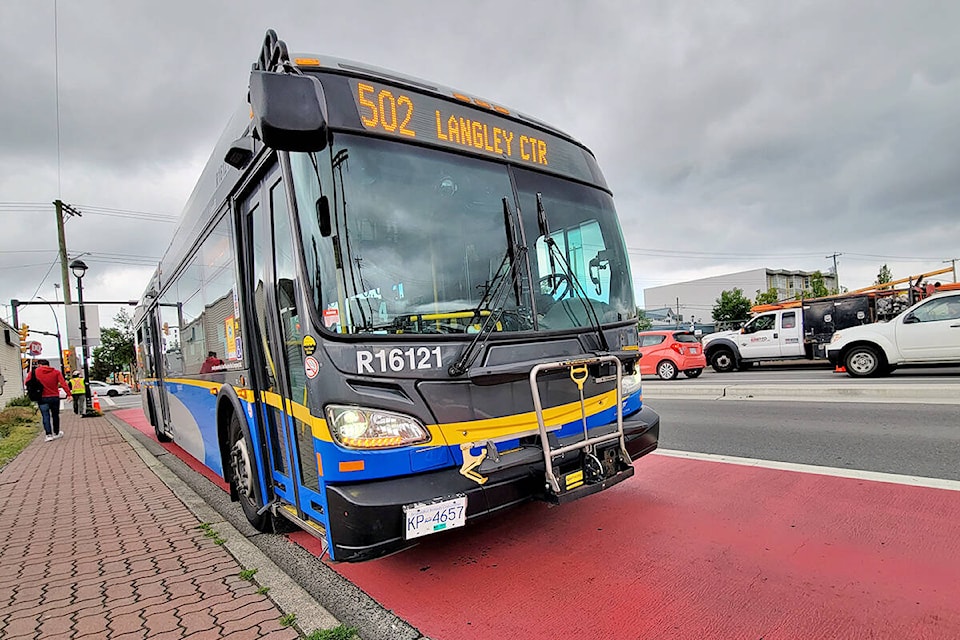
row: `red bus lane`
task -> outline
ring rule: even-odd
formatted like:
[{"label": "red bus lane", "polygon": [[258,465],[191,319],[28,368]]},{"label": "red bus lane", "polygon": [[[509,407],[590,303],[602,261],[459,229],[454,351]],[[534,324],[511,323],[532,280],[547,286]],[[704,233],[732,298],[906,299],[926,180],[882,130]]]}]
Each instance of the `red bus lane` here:
[{"label": "red bus lane", "polygon": [[[363,564],[336,564],[331,567],[426,635],[436,639],[541,638],[960,638],[960,491],[654,455],[642,460],[633,479],[602,493],[559,508],[534,503],[511,510],[509,516],[424,539],[420,547]],[[319,554],[319,543],[303,532],[291,537]],[[119,411],[114,414],[134,424],[135,417]]]}]

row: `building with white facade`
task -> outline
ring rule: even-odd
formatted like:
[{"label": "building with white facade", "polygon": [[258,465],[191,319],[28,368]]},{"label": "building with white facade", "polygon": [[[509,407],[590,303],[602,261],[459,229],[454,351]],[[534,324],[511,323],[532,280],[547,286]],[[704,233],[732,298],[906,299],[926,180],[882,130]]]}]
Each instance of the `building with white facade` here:
[{"label": "building with white facade", "polygon": [[10,399],[22,396],[24,392],[22,384],[21,365],[21,356],[19,342],[19,334],[16,329],[4,321],[0,319],[0,332],[3,336],[0,340],[0,409],[2,409]]},{"label": "building with white facade", "polygon": [[[810,289],[813,272],[759,268],[755,269],[644,289],[644,306],[645,310],[672,309],[675,316],[679,316],[681,324],[707,324],[712,323],[712,310],[723,291],[738,288],[742,290],[744,296],[753,301],[759,294],[776,288],[779,300],[794,300],[797,294]],[[834,273],[822,273],[827,290],[837,290],[837,280]]]}]

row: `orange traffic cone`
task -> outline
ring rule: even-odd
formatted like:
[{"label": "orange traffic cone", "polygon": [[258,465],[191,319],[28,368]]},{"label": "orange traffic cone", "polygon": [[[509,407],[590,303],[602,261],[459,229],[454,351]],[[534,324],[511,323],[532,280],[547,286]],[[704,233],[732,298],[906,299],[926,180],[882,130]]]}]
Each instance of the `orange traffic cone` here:
[{"label": "orange traffic cone", "polygon": [[92,406],[93,410],[97,412],[101,412],[101,407],[99,399],[96,391],[94,390],[92,400]]},{"label": "orange traffic cone", "polygon": [[844,365],[842,365],[838,364],[835,369],[834,373],[846,373],[847,371]]}]

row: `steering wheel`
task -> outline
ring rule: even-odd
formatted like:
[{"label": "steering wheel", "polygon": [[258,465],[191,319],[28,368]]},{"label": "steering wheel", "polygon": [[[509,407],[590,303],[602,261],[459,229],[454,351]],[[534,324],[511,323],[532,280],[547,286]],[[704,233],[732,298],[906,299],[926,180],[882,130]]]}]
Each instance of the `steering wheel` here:
[{"label": "steering wheel", "polygon": [[569,275],[564,273],[553,273],[540,278],[538,282],[540,294],[556,298],[556,295],[563,285],[562,294],[558,297],[561,299],[568,296],[574,286]]}]

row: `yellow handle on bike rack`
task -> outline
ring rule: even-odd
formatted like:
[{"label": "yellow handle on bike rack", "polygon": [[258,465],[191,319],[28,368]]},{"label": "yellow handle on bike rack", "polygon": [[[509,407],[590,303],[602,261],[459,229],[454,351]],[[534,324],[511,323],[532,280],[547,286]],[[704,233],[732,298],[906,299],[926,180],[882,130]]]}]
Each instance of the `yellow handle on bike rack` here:
[{"label": "yellow handle on bike rack", "polygon": [[582,391],[584,383],[588,376],[588,370],[586,365],[575,366],[570,368],[570,379],[577,385],[579,390]]}]

